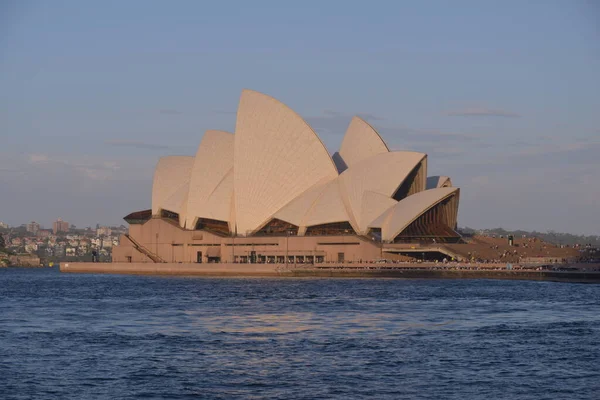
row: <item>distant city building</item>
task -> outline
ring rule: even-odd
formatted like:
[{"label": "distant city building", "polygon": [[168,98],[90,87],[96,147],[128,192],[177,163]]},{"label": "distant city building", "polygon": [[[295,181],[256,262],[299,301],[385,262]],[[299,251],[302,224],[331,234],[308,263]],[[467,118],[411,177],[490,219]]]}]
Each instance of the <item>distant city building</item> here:
[{"label": "distant city building", "polygon": [[58,218],[53,224],[53,233],[55,234],[61,232],[68,232],[70,227],[69,223],[65,221],[64,221],[60,218]]},{"label": "distant city building", "polygon": [[102,235],[106,236],[110,236],[112,233],[112,232],[111,228],[107,227],[100,227],[96,229],[96,232],[97,236],[102,236]]},{"label": "distant city building", "polygon": [[7,229],[9,228],[9,225],[3,222],[0,222],[0,228]]},{"label": "distant city building", "polygon": [[26,229],[28,233],[29,232],[35,235],[37,234],[37,233],[40,229],[40,224],[34,221],[32,221],[26,225]]},{"label": "distant city building", "polygon": [[52,233],[52,231],[50,230],[45,229],[41,229],[37,232],[36,236],[41,238],[45,238],[49,237]]},{"label": "distant city building", "polygon": [[84,255],[87,253],[89,246],[89,244],[82,241],[82,243],[81,241],[78,248],[78,252],[80,255]]},{"label": "distant city building", "polygon": [[56,245],[54,248],[54,255],[57,256],[63,256],[65,253],[65,249],[64,245]]},{"label": "distant city building", "polygon": [[38,249],[38,245],[35,243],[30,243],[25,246],[25,252],[30,253],[30,254],[36,252]]}]

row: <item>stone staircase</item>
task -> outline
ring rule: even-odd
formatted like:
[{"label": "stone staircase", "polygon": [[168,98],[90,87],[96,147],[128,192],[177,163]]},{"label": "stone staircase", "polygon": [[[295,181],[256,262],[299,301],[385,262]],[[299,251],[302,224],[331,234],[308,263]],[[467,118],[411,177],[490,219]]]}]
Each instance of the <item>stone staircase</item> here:
[{"label": "stone staircase", "polygon": [[142,245],[134,239],[128,234],[123,235],[130,241],[135,249],[141,253],[145,255],[155,263],[166,263],[166,261],[156,254],[152,252],[144,246]]}]

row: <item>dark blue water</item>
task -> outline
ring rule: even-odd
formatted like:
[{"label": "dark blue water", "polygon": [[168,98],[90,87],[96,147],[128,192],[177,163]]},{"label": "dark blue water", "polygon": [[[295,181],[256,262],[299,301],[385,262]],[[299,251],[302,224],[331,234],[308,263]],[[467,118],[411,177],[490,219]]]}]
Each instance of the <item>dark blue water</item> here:
[{"label": "dark blue water", "polygon": [[0,269],[0,399],[105,399],[264,398],[517,399],[600,399],[600,285],[515,281],[469,280],[326,279],[243,279],[181,278],[60,274],[57,270]]}]

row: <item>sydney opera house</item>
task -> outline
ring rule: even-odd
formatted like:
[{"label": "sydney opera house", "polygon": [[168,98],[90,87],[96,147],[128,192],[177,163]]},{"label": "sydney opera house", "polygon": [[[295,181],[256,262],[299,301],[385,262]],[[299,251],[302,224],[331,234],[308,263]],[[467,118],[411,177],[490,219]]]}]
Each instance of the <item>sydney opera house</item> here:
[{"label": "sydney opera house", "polygon": [[276,99],[251,90],[244,90],[241,94],[234,133],[212,130],[205,133],[194,156],[168,156],[160,159],[154,173],[151,210],[133,212],[124,218],[130,225],[129,234],[123,235],[113,253],[113,262],[153,262],[186,263],[215,262],[298,263],[353,262],[394,258],[415,245],[426,243],[456,243],[462,239],[456,231],[459,191],[447,176],[427,176],[427,154],[409,151],[390,151],[376,130],[358,116],[350,121],[339,151],[332,156],[314,131],[298,114]]}]

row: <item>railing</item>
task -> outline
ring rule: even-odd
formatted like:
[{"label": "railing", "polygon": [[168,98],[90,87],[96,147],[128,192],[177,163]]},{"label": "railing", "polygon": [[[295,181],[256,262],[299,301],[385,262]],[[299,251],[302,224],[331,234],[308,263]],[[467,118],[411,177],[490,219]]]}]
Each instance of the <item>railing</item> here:
[{"label": "railing", "polygon": [[136,250],[145,255],[149,258],[155,263],[166,263],[166,261],[159,256],[155,254],[135,240],[128,234],[123,235],[131,242]]},{"label": "railing", "polygon": [[449,257],[457,259],[461,259],[466,258],[456,251],[456,250],[449,247],[443,243],[438,243],[425,245],[419,244],[412,244],[390,243],[383,243],[383,251],[389,251],[393,252],[394,250],[398,252],[416,253],[437,251],[448,256]]}]

